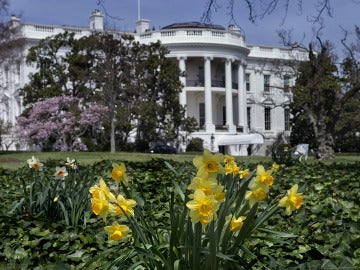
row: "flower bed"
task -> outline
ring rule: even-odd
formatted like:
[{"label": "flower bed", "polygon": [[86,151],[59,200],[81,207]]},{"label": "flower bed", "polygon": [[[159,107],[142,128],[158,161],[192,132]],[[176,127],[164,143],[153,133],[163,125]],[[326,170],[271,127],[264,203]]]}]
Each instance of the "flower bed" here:
[{"label": "flower bed", "polygon": [[[232,260],[236,260],[236,265],[258,269],[274,268],[283,269],[335,269],[339,268],[354,269],[359,268],[360,236],[358,229],[359,211],[358,197],[360,173],[358,169],[359,164],[299,164],[276,172],[271,171],[271,164],[266,164],[258,171],[274,177],[273,182],[267,177],[266,197],[258,203],[252,192],[260,186],[256,180],[256,167],[250,169],[250,176],[237,177],[239,185],[236,189],[227,187],[224,179],[234,177],[233,173],[217,177],[218,182],[214,183],[220,193],[230,190],[243,194],[242,205],[235,200],[232,205],[244,206],[238,209],[232,208],[233,216],[223,215],[221,208],[227,202],[212,201],[208,206],[215,211],[196,212],[199,208],[193,207],[207,197],[196,189],[199,180],[194,181],[200,168],[190,163],[171,162],[169,167],[162,158],[142,163],[126,162],[126,173],[130,183],[121,187],[124,198],[136,201],[134,208],[133,224],[127,220],[126,215],[122,215],[123,223],[130,228],[126,238],[116,233],[113,239],[122,241],[108,240],[111,230],[104,231],[104,226],[111,226],[116,219],[121,224],[120,216],[107,215],[108,224],[104,224],[103,220],[92,214],[89,187],[99,185],[99,175],[103,178],[111,192],[117,192],[111,178],[114,164],[121,165],[120,161],[105,161],[84,167],[79,164],[76,170],[66,167],[67,161],[45,161],[42,173],[33,171],[27,166],[15,172],[0,169],[1,224],[0,269],[38,269],[53,268],[57,265],[72,269],[94,269],[112,265],[121,269],[126,269],[132,264],[138,264],[150,269],[155,265],[160,269],[182,268],[185,256],[192,256],[196,250],[189,251],[182,246],[173,244],[172,249],[176,254],[169,254],[170,240],[178,242],[186,230],[194,236],[187,239],[200,246],[199,253],[204,259],[206,268],[206,257],[214,246],[209,240],[211,231],[215,232],[219,222],[223,223],[222,236],[240,238],[242,248],[232,253],[226,253],[215,247],[218,269],[236,269],[231,264]],[[40,204],[27,205],[24,201],[20,203],[30,189],[34,173],[56,181],[69,181],[71,177],[77,181],[85,181],[86,185],[68,187],[77,188],[73,193],[52,193],[48,204],[57,206],[58,216],[51,211],[51,216],[44,216],[45,210],[36,213]],[[295,182],[300,187],[305,184],[303,206],[297,210],[295,204],[288,209],[295,212],[289,216],[285,211],[288,201],[283,200],[283,208],[278,209],[278,204]],[[255,224],[248,221],[258,218],[271,205],[277,209],[267,221],[258,226],[261,230],[254,231],[249,238],[241,239],[244,228],[254,228]],[[82,188],[87,194],[85,206],[80,216],[71,218],[71,204],[68,198],[75,200],[74,194],[79,195]],[[177,226],[178,232],[176,240],[170,237],[171,225],[183,218],[185,227]],[[247,178],[255,180],[242,188],[241,183]],[[141,222],[141,217],[149,220],[147,230]],[[245,164],[237,164],[240,172],[246,169]],[[172,214],[180,213],[177,221],[171,219]],[[64,165],[68,175],[62,180]],[[144,234],[147,239],[139,239],[140,232]],[[165,264],[171,256],[173,258],[170,265]],[[224,164],[224,173],[230,169]],[[293,189],[287,195],[297,194]],[[57,185],[55,189],[61,190],[62,185]],[[250,207],[249,203],[251,198],[255,199]],[[153,241],[142,245],[145,240]],[[63,202],[64,210],[58,203]],[[191,182],[193,188],[187,189]],[[204,160],[196,164],[204,164]],[[43,192],[39,195],[46,197]],[[121,175],[120,170],[116,175]]]}]

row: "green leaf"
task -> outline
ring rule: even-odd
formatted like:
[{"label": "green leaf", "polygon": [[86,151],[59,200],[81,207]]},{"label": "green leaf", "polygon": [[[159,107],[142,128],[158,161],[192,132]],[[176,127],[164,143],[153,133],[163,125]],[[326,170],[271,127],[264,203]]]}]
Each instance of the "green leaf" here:
[{"label": "green leaf", "polygon": [[81,261],[81,259],[86,252],[85,250],[76,250],[75,252],[68,255],[67,256],[68,259],[74,261]]}]

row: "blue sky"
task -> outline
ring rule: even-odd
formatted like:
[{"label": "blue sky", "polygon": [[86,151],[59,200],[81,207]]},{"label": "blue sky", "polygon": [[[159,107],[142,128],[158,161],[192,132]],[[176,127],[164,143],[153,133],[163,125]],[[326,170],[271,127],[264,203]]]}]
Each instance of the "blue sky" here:
[{"label": "blue sky", "polygon": [[[109,26],[124,30],[133,30],[138,16],[138,0],[102,0],[103,6],[99,6],[97,0],[10,0],[10,12],[20,16],[23,22],[62,25],[88,26],[90,13],[97,8],[103,11],[104,6],[109,15],[106,19]],[[307,18],[316,12],[314,6],[315,0],[305,0],[301,15],[298,9],[295,0],[291,0],[292,3],[290,7],[284,23],[282,23],[286,12],[280,6],[277,11],[254,24],[250,23],[248,19],[248,11],[243,0],[236,0],[235,15],[238,24],[245,34],[247,43],[254,44],[282,46],[276,30],[283,29],[292,29],[294,40],[299,41],[306,45],[313,38],[312,27],[311,23],[307,22]],[[141,0],[141,17],[150,20],[150,26],[157,29],[176,22],[195,21],[200,21],[207,0]],[[360,26],[359,16],[360,12],[360,0],[331,0],[333,11],[333,17],[325,20],[326,27],[323,31],[323,39],[333,41],[339,54],[342,49],[339,41],[343,36],[341,27],[353,32],[355,23]],[[212,19],[212,23],[226,26],[232,23],[228,15],[226,0],[219,0],[223,3]]]}]

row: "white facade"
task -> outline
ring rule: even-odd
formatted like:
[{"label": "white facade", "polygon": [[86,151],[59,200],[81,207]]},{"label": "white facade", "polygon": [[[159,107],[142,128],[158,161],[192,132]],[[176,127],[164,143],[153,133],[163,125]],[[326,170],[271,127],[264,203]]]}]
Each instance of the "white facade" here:
[{"label": "white facade", "polygon": [[[252,154],[262,154],[261,145],[265,145],[273,140],[277,134],[289,129],[288,123],[290,116],[287,107],[291,100],[291,93],[284,91],[284,87],[294,85],[294,78],[291,70],[285,68],[284,62],[305,59],[306,55],[302,51],[275,47],[249,45],[245,43],[244,37],[236,27],[231,26],[227,29],[219,26],[195,23],[173,24],[158,30],[150,30],[149,21],[142,19],[136,23],[136,33],[126,32],[134,36],[137,41],[146,44],[160,40],[162,44],[170,50],[168,56],[178,63],[180,70],[184,71],[186,76],[179,78],[185,87],[180,95],[180,103],[186,106],[186,115],[195,117],[199,125],[199,131],[192,133],[190,137],[201,137],[204,141],[204,147],[212,151],[222,151],[232,155],[248,155],[248,145],[253,145]],[[10,122],[16,125],[16,118],[23,110],[21,100],[16,91],[28,82],[28,75],[34,71],[34,67],[26,65],[24,56],[20,61],[11,64],[7,63],[3,64],[0,71],[0,118]],[[37,43],[41,39],[67,31],[75,32],[77,38],[90,34],[94,31],[103,31],[103,20],[100,11],[95,11],[91,14],[89,28],[30,24],[21,24],[22,34],[27,40],[26,50]],[[16,145],[12,145],[9,149],[14,149]],[[125,32],[118,32],[118,36]]]}]

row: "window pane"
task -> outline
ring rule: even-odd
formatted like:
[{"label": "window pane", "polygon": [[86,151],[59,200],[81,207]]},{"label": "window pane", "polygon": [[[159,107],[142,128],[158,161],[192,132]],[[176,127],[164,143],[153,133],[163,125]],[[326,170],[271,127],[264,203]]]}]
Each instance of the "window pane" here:
[{"label": "window pane", "polygon": [[250,91],[250,74],[248,73],[246,73],[245,77],[246,87],[246,91]]},{"label": "window pane", "polygon": [[290,83],[290,76],[288,75],[286,75],[285,74],[283,83],[284,87],[284,91],[289,91]]},{"label": "window pane", "polygon": [[203,126],[205,122],[205,104],[203,103],[199,103],[199,122],[200,126]]},{"label": "window pane", "polygon": [[270,90],[270,75],[264,75],[264,90],[265,92],[269,92]]},{"label": "window pane", "polygon": [[290,130],[290,109],[286,108],[285,110],[284,108],[284,116],[285,126],[285,130],[288,131]]},{"label": "window pane", "polygon": [[270,109],[271,110],[270,108],[265,108],[265,116],[264,114],[265,122],[265,130],[271,130],[271,116],[270,111],[271,113]]},{"label": "window pane", "polygon": [[251,107],[247,107],[247,125],[250,130],[251,127]]}]

